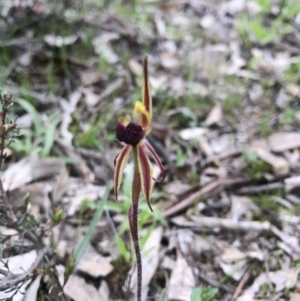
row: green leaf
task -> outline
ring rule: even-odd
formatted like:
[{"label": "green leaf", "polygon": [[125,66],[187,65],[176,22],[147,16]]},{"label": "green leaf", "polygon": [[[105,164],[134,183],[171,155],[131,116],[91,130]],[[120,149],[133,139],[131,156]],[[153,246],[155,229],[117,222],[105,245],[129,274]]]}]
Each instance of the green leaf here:
[{"label": "green leaf", "polygon": [[44,145],[42,153],[42,157],[47,157],[50,153],[50,151],[54,142],[56,134],[56,127],[59,121],[59,119],[56,119],[51,123],[45,132],[45,138]]},{"label": "green leaf", "polygon": [[200,287],[197,287],[193,289],[191,295],[191,301],[199,301],[200,293],[201,292]]},{"label": "green leaf", "polygon": [[37,111],[33,105],[29,102],[23,99],[20,99],[20,98],[16,100],[16,104],[17,103],[25,110],[30,114],[33,120],[36,131],[39,133],[43,130],[42,129],[39,115]]},{"label": "green leaf", "polygon": [[140,241],[140,244],[142,248],[143,248],[143,247],[151,234],[153,230],[156,225],[156,223],[152,223],[152,225],[148,228],[146,233],[142,238]]},{"label": "green leaf", "polygon": [[110,211],[118,212],[118,213],[122,212],[127,214],[128,208],[129,210],[128,206],[124,206],[124,203],[122,202],[114,202],[110,201],[109,203],[108,201],[106,205],[107,207]]},{"label": "green leaf", "polygon": [[130,258],[129,254],[127,250],[124,242],[120,236],[118,234],[117,239],[117,245],[121,254],[126,262],[129,262]]},{"label": "green leaf", "polygon": [[194,288],[192,291],[190,299],[192,301],[208,301],[212,300],[217,293],[218,293],[218,289],[209,287],[205,288],[202,286],[201,286]]},{"label": "green leaf", "polygon": [[57,210],[54,214],[52,218],[52,221],[54,224],[55,225],[59,224],[62,219],[63,215],[63,213],[64,213],[62,209],[58,209],[60,210]]}]

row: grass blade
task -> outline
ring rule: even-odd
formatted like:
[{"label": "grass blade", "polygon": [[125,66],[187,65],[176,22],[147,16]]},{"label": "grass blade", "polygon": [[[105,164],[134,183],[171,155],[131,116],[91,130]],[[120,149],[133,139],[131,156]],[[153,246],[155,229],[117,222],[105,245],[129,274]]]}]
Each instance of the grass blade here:
[{"label": "grass blade", "polygon": [[105,191],[104,195],[102,199],[99,203],[95,213],[86,233],[83,239],[78,247],[75,252],[75,266],[77,265],[84,254],[85,251],[89,243],[97,224],[103,213],[104,206],[107,200],[110,189],[110,184],[108,184]]}]

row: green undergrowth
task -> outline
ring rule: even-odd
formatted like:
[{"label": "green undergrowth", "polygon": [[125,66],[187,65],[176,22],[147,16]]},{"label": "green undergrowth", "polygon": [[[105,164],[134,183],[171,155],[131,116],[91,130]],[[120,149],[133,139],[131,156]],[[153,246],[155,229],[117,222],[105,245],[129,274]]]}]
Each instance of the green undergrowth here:
[{"label": "green undergrowth", "polygon": [[190,300],[193,301],[209,301],[214,300],[214,298],[218,293],[218,289],[209,287],[200,286],[195,288],[194,288],[191,294],[191,296]]},{"label": "green undergrowth", "polygon": [[278,13],[271,12],[271,8],[274,2],[270,0],[255,0],[256,4],[258,7],[258,12],[254,16],[250,16],[246,13],[242,13],[239,17],[236,22],[237,27],[241,37],[244,43],[247,47],[251,47],[253,43],[259,43],[263,45],[277,41],[282,37],[293,31],[293,27],[290,21],[291,21],[300,10],[300,2],[293,0],[279,1],[278,6]]},{"label": "green undergrowth", "polygon": [[272,192],[266,193],[262,193],[257,196],[255,196],[251,197],[255,203],[259,206],[259,208],[266,210],[270,210],[278,212],[282,209],[285,208],[275,200],[276,197],[280,197],[282,198],[284,194],[282,189],[277,189]]},{"label": "green undergrowth", "polygon": [[259,180],[263,178],[264,174],[268,173],[272,173],[272,166],[266,162],[263,161],[259,159],[255,153],[249,151],[245,151],[244,153],[243,151],[243,157],[247,165],[245,172],[248,178],[255,180]]}]

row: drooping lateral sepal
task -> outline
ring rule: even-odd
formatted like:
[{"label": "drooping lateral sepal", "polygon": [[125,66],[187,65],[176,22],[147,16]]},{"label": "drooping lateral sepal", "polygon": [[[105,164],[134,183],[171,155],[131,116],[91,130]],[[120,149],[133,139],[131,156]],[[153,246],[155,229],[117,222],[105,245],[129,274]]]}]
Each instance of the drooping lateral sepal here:
[{"label": "drooping lateral sepal", "polygon": [[121,151],[119,155],[115,158],[115,163],[114,184],[114,193],[117,200],[118,198],[118,191],[120,187],[123,177],[124,169],[128,161],[132,148],[133,147],[129,145],[125,145],[123,149]]},{"label": "drooping lateral sepal", "polygon": [[145,144],[148,150],[152,156],[156,163],[159,167],[161,172],[161,177],[162,178],[158,179],[153,178],[154,181],[160,183],[164,181],[166,174],[166,172],[160,159],[155,151],[150,144],[146,141],[145,140]]},{"label": "drooping lateral sepal", "polygon": [[138,167],[141,179],[141,183],[143,194],[144,194],[149,207],[151,211],[153,211],[150,202],[152,187],[152,178],[153,172],[152,165],[146,154],[145,147],[144,143],[143,143],[137,146],[137,157]]}]

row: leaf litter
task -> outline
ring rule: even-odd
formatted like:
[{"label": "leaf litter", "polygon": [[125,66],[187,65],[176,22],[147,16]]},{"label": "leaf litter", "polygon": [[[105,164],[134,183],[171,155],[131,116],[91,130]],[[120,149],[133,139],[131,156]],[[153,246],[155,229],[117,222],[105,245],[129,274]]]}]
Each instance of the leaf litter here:
[{"label": "leaf litter", "polygon": [[[298,45],[299,5],[291,0],[283,4],[278,1],[142,1],[138,4],[118,0],[103,4],[91,1],[83,5],[79,0],[59,5],[48,2],[21,1],[17,4],[9,1],[1,3],[0,31],[3,38],[0,45],[1,88],[24,102],[34,105],[36,116],[28,107],[17,105],[14,113],[26,127],[21,129],[22,136],[18,137],[24,147],[9,146],[6,171],[0,176],[14,208],[25,208],[25,216],[35,216],[28,225],[40,229],[48,246],[55,242],[56,253],[46,265],[19,287],[19,294],[13,289],[13,300],[38,300],[42,295],[55,294],[62,300],[85,300],[134,299],[135,272],[128,234],[127,211],[130,195],[127,187],[123,186],[122,202],[116,202],[110,194],[103,216],[96,223],[85,254],[71,274],[67,274],[73,251],[83,242],[94,214],[113,175],[113,159],[121,147],[114,138],[115,123],[140,93],[143,55],[148,52],[150,80],[153,88],[154,112],[153,130],[149,138],[168,170],[168,181],[155,187],[153,194],[154,214],[148,214],[146,208],[141,209],[141,240],[147,236],[143,248],[144,281],[143,300],[158,298],[163,290],[169,300],[190,300],[193,289],[218,289],[212,300],[299,300],[299,290],[300,231],[299,222],[300,186],[299,175],[300,139],[299,132],[299,62]],[[1,221],[1,233],[3,237],[2,261],[36,252],[37,246]],[[56,130],[52,140],[46,128],[54,111],[60,120],[51,126]],[[47,269],[49,265],[60,267],[60,281]],[[62,219],[58,225],[51,224],[61,209]],[[125,246],[122,250],[116,242],[116,232]],[[46,159],[43,149],[51,149]],[[17,28],[18,24],[25,20],[24,26]]]}]

